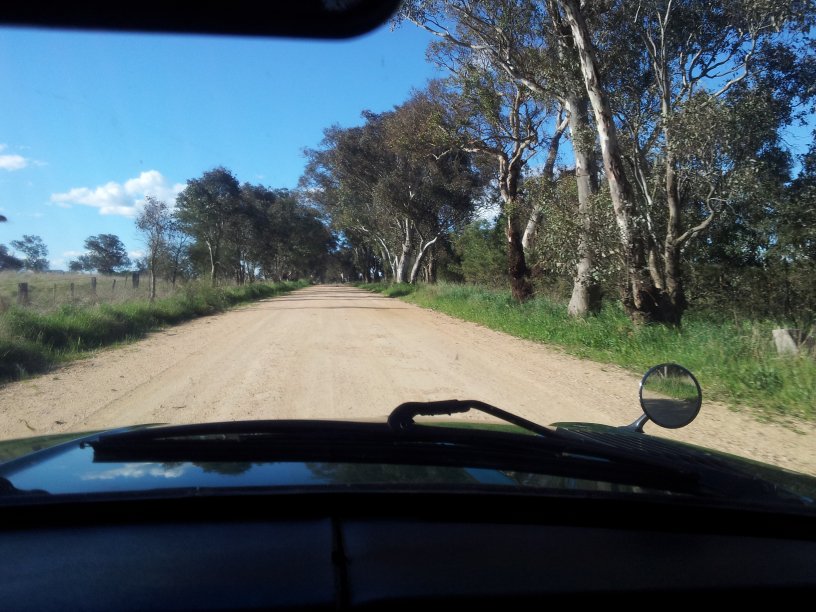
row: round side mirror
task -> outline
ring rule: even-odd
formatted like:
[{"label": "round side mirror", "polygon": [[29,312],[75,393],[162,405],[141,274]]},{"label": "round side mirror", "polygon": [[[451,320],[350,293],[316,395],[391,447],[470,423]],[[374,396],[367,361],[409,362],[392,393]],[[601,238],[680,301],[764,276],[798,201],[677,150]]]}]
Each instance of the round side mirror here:
[{"label": "round side mirror", "polygon": [[699,412],[702,402],[702,392],[698,381],[688,369],[676,364],[667,363],[655,366],[647,371],[640,382],[640,402],[643,410],[648,418],[661,427],[672,429],[684,427],[693,421]]}]

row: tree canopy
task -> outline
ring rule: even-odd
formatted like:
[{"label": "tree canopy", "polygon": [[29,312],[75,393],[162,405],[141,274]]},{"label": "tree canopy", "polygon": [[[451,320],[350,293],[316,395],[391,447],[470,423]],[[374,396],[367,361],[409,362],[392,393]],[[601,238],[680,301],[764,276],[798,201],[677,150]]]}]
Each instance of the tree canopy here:
[{"label": "tree canopy", "polygon": [[14,240],[10,243],[13,248],[22,252],[24,256],[22,259],[24,265],[27,269],[38,272],[47,270],[49,265],[48,256],[48,249],[41,237],[33,235],[25,235],[19,240]]},{"label": "tree canopy", "polygon": [[83,245],[88,252],[69,262],[69,268],[74,271],[91,271],[95,270],[103,274],[113,274],[127,269],[131,264],[126,248],[118,236],[111,234],[101,234],[93,236],[88,236]]}]

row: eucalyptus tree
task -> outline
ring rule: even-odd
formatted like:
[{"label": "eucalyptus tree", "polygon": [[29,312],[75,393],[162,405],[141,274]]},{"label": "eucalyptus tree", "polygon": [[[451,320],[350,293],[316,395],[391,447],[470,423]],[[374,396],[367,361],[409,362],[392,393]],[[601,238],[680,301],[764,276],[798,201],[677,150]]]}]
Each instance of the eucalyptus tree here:
[{"label": "eucalyptus tree", "polygon": [[292,230],[286,234],[288,240],[281,252],[283,256],[281,260],[290,272],[290,278],[309,278],[324,282],[328,269],[332,253],[336,247],[336,240],[325,220],[319,211],[293,196],[279,200],[278,207],[280,214],[285,215]]},{"label": "eucalyptus tree", "polygon": [[187,277],[194,276],[189,255],[189,248],[191,244],[191,236],[182,230],[178,220],[172,215],[170,224],[166,227],[165,240],[165,247],[162,251],[159,266],[164,276],[174,288],[179,277]]},{"label": "eucalyptus tree", "polygon": [[48,269],[48,248],[40,236],[32,235],[23,235],[22,239],[18,240],[14,240],[10,243],[13,248],[23,253],[24,257],[23,260],[25,267],[30,270],[40,272]]},{"label": "eucalyptus tree", "polygon": [[[738,120],[752,105],[759,123],[781,103],[792,108],[812,94],[812,83],[803,88],[801,76],[812,62],[812,45],[806,35],[812,25],[812,4],[786,1],[726,0],[644,0],[638,3],[616,2],[599,5],[581,4],[576,0],[557,0],[563,19],[569,24],[592,107],[619,231],[626,275],[623,303],[633,320],[679,323],[686,304],[682,283],[681,254],[688,242],[708,229],[747,175],[758,151],[740,143],[754,126]],[[615,67],[604,61],[611,51],[625,58]],[[774,133],[786,119],[778,113],[769,133]]]},{"label": "eucalyptus tree", "polygon": [[175,215],[182,230],[206,246],[209,260],[211,284],[216,285],[218,275],[223,265],[222,258],[225,239],[230,223],[234,218],[234,214],[240,203],[240,186],[234,175],[224,167],[217,167],[203,173],[200,178],[189,179],[185,188],[177,197]]},{"label": "eucalyptus tree", "polygon": [[111,234],[101,234],[87,237],[83,245],[87,252],[76,259],[69,262],[69,270],[78,271],[82,270],[91,271],[95,270],[103,274],[113,274],[129,267],[131,263],[124,245],[118,236]]},{"label": "eucalyptus tree", "polygon": [[422,262],[440,237],[468,220],[480,185],[480,177],[467,154],[435,144],[432,118],[440,111],[430,99],[419,93],[393,111],[381,114],[363,112],[364,125],[351,128],[332,127],[325,130],[320,149],[306,151],[309,160],[302,182],[302,192],[325,211],[337,231],[343,232],[347,240],[359,240],[379,253],[395,282],[415,282]]},{"label": "eucalyptus tree", "polygon": [[258,267],[257,250],[255,246],[259,226],[257,218],[262,212],[253,205],[254,201],[246,197],[245,185],[240,188],[239,195],[236,199],[229,218],[225,225],[222,251],[223,271],[224,277],[229,276],[239,285],[254,281]]},{"label": "eucalyptus tree", "polygon": [[145,203],[136,218],[136,227],[142,235],[147,249],[146,263],[150,273],[150,283],[149,298],[151,302],[156,299],[156,280],[163,253],[167,247],[167,241],[168,233],[173,223],[173,218],[170,209],[166,203],[148,194],[145,199]]},{"label": "eucalyptus tree", "polygon": [[470,151],[452,148],[439,120],[448,110],[443,102],[434,96],[431,88],[414,92],[408,100],[385,117],[384,133],[390,149],[396,152],[400,161],[399,172],[392,174],[387,183],[396,188],[388,191],[393,195],[399,194],[401,190],[408,189],[413,232],[406,232],[403,249],[410,241],[413,261],[408,272],[408,282],[415,283],[424,261],[432,261],[432,251],[442,238],[464,226],[470,219],[483,185],[484,177]]},{"label": "eucalyptus tree", "polygon": [[[539,142],[548,144],[547,158],[538,174],[541,180],[553,181],[555,163],[562,135],[568,125],[576,168],[575,174],[578,186],[574,208],[582,229],[575,244],[576,253],[572,296],[568,308],[571,315],[582,315],[600,309],[600,293],[588,235],[592,233],[593,206],[598,189],[598,173],[595,148],[595,136],[588,119],[588,100],[574,57],[575,51],[557,12],[550,10],[551,2],[533,2],[529,0],[415,0],[404,4],[401,16],[435,35],[440,41],[429,46],[429,56],[456,75],[461,73],[462,64],[472,65],[471,58],[477,58],[492,71],[494,80],[512,82],[541,107],[551,111],[550,121],[541,123],[549,128],[548,136],[540,135]],[[553,202],[539,199],[530,203],[528,217],[522,239],[523,250],[528,252],[534,236],[542,224],[546,210]]]},{"label": "eucalyptus tree", "polygon": [[512,294],[517,301],[524,301],[533,294],[524,248],[525,210],[521,191],[524,170],[538,150],[540,127],[548,113],[530,95],[529,91],[512,80],[502,78],[485,64],[461,62],[457,69],[456,78],[434,84],[434,94],[443,104],[445,115],[440,123],[461,150],[483,156],[493,162],[502,204],[507,250],[507,264]]},{"label": "eucalyptus tree", "polygon": [[394,234],[399,238],[400,223],[393,220],[376,196],[376,189],[381,178],[388,170],[392,158],[386,153],[382,131],[382,116],[373,113],[363,112],[364,125],[345,129],[335,125],[324,129],[324,137],[319,148],[306,150],[307,166],[300,183],[303,193],[330,218],[335,230],[343,233],[356,244],[364,244],[379,253],[382,260],[389,265],[393,278],[397,278],[398,262],[390,256],[394,245]]},{"label": "eucalyptus tree", "polygon": [[306,277],[322,278],[328,262],[328,257],[334,246],[334,240],[327,226],[320,217],[318,211],[304,203],[297,194],[286,189],[272,189],[264,186],[245,183],[241,188],[242,195],[245,242],[243,249],[247,276],[254,276],[256,269],[264,278],[287,279]]}]

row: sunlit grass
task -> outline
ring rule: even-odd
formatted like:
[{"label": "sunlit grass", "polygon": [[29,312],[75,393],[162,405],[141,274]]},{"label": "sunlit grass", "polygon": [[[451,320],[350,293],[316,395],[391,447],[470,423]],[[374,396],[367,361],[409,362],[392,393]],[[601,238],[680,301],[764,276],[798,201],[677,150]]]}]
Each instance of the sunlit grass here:
[{"label": "sunlit grass", "polygon": [[12,306],[0,315],[0,380],[14,379],[43,370],[55,363],[86,351],[142,337],[150,331],[197,317],[222,311],[236,304],[271,297],[305,286],[306,282],[258,283],[236,287],[214,288],[203,282],[188,284],[173,296],[151,302],[144,299],[115,304],[78,305],[66,304],[44,312],[35,308]]},{"label": "sunlit grass", "polygon": [[515,336],[560,347],[570,354],[604,363],[614,363],[640,374],[657,363],[670,362],[681,364],[691,370],[700,381],[705,398],[723,401],[735,407],[751,407],[770,417],[816,419],[816,361],[806,356],[793,357],[777,355],[772,339],[772,329],[781,325],[771,321],[726,322],[692,311],[686,313],[681,330],[660,326],[635,326],[616,302],[607,303],[598,316],[576,319],[566,315],[566,305],[541,297],[520,305],[514,302],[508,292],[472,286],[439,283],[435,285],[363,285],[368,289],[380,291],[387,295],[397,295],[408,301]]}]

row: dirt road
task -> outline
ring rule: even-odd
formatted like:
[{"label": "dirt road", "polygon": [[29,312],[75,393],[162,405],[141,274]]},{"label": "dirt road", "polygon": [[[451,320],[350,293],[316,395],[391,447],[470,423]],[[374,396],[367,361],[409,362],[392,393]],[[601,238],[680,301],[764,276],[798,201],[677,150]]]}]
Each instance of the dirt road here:
[{"label": "dirt road", "polygon": [[[454,398],[480,399],[539,422],[590,421],[618,425],[630,422],[640,414],[637,397],[638,377],[616,368],[573,358],[538,344],[521,340],[401,302],[351,288],[320,285],[162,331],[126,347],[102,351],[97,356],[69,365],[42,376],[0,388],[0,439],[103,428],[144,422],[186,422],[270,418],[384,418],[392,408],[403,401]],[[816,475],[816,427],[802,423],[793,428],[760,423],[746,414],[733,412],[722,406],[705,402],[700,417],[690,427],[674,432],[647,425],[648,432],[707,446]]]}]

